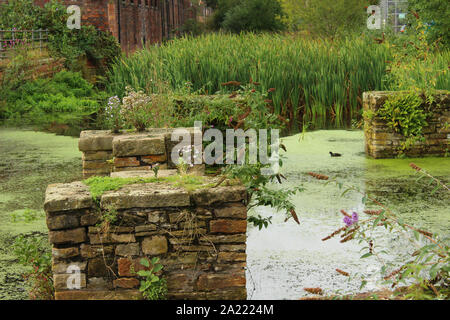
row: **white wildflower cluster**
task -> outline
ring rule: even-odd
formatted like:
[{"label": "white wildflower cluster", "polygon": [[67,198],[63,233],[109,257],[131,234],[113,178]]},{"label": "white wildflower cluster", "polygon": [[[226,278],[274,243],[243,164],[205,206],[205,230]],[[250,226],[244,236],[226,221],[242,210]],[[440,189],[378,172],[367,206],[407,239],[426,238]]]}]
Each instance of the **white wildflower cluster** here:
[{"label": "white wildflower cluster", "polygon": [[131,111],[131,112],[136,111],[138,111],[144,108],[151,102],[151,98],[142,91],[134,91],[131,87],[127,86],[126,88],[127,92],[127,96],[124,97],[123,100],[122,112],[125,113]]},{"label": "white wildflower cluster", "polygon": [[121,102],[119,97],[118,96],[114,96],[109,98],[107,106],[105,108],[105,117],[106,121],[111,129],[114,131],[112,132],[118,132],[122,126],[121,107]]},{"label": "white wildflower cluster", "polygon": [[114,116],[118,113],[116,112],[120,112],[120,107],[121,102],[118,96],[114,96],[109,98],[107,107],[105,107],[105,114],[106,114],[108,118],[114,118]]},{"label": "white wildflower cluster", "polygon": [[151,104],[152,98],[144,93],[143,91],[135,91],[130,87],[126,87],[127,92],[127,96],[123,97],[122,104],[121,113],[126,121],[131,124],[139,131],[145,130],[146,124],[149,122],[151,109]]}]

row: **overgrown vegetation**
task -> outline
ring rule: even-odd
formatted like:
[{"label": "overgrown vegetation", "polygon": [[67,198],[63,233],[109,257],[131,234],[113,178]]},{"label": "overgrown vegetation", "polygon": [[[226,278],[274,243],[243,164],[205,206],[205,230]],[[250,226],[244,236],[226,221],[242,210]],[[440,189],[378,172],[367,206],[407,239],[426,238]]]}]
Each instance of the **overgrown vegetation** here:
[{"label": "overgrown vegetation", "polygon": [[159,257],[153,257],[150,261],[144,258],[140,260],[140,264],[145,268],[145,270],[141,270],[136,273],[140,276],[145,278],[141,281],[139,290],[142,292],[144,298],[148,300],[165,300],[168,292],[166,280],[158,275],[163,268],[163,265],[159,263]]},{"label": "overgrown vegetation", "polygon": [[30,283],[29,297],[33,300],[54,300],[53,277],[51,267],[51,249],[46,237],[29,237],[21,235],[16,238],[13,246],[14,252],[18,259],[20,264],[24,265],[28,270],[24,277]]},{"label": "overgrown vegetation", "polygon": [[[383,89],[382,79],[384,75],[389,54],[385,46],[378,45],[368,38],[351,38],[332,41],[320,41],[293,35],[245,34],[235,35],[211,34],[194,38],[186,37],[169,42],[157,47],[141,51],[130,57],[117,62],[108,74],[107,90],[113,95],[124,96],[126,86],[129,85],[136,90],[141,89],[147,93],[160,92],[160,82],[166,83],[172,89],[184,88],[188,82],[194,91],[199,91],[206,94],[212,94],[224,89],[222,84],[232,81],[247,83],[252,79],[254,83],[261,84],[255,89],[263,94],[273,88],[267,98],[272,101],[274,113],[290,120],[289,128],[294,132],[305,123],[312,123],[311,128],[328,126],[339,127],[344,126],[344,121],[358,116],[358,112],[361,107],[361,97],[363,91]],[[226,90],[231,93],[236,89],[232,85]]]},{"label": "overgrown vegetation", "polygon": [[68,130],[71,126],[74,131],[89,127],[92,122],[102,103],[106,98],[104,93],[100,93],[88,82],[82,78],[80,73],[76,73],[68,71],[61,71],[52,78],[46,79],[39,79],[23,82],[18,82],[15,86],[11,88],[12,83],[6,83],[8,90],[1,90],[3,103],[0,104],[0,120],[6,121],[8,124],[17,126],[30,125],[38,125],[47,128],[58,125],[65,125]]},{"label": "overgrown vegetation", "polygon": [[0,5],[0,29],[9,30],[15,29],[20,30],[36,30],[40,29],[49,31],[49,39],[48,46],[50,50],[55,56],[64,58],[66,67],[73,71],[82,71],[85,65],[84,58],[88,59],[96,66],[99,73],[103,73],[111,62],[117,57],[121,55],[120,47],[115,38],[110,34],[97,30],[92,26],[82,25],[80,30],[67,28],[67,20],[69,16],[66,11],[66,6],[61,2],[57,0],[52,0],[48,2],[42,7],[35,5],[32,0],[11,0]]},{"label": "overgrown vegetation", "polygon": [[212,1],[206,1],[209,7],[213,8],[214,12],[208,23],[211,29],[216,30],[223,30],[237,33],[245,31],[260,32],[271,32],[283,30],[285,26],[281,19],[284,14],[279,1],[267,0],[214,0]]},{"label": "overgrown vegetation", "polygon": [[286,13],[285,20],[291,30],[295,31],[298,30],[309,33],[317,37],[322,37],[326,38],[339,36],[345,34],[350,34],[361,33],[366,27],[365,23],[367,16],[365,8],[369,5],[379,3],[370,3],[377,1],[357,0],[336,0],[332,1],[324,0],[280,0],[283,8]]},{"label": "overgrown vegetation", "polygon": [[429,114],[423,107],[425,102],[424,99],[414,93],[405,93],[389,97],[381,108],[377,111],[377,115],[384,120],[390,129],[401,134],[406,138],[406,143],[402,144],[403,149],[407,149],[416,142],[423,139],[423,128],[428,124],[426,120]]}]

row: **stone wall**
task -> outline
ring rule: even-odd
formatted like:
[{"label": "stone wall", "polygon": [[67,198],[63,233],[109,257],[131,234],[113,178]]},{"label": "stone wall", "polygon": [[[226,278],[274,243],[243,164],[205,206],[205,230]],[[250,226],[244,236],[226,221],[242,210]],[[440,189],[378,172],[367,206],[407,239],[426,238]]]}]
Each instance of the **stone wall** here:
[{"label": "stone wall", "polygon": [[[427,106],[432,110],[432,116],[427,119],[428,126],[423,129],[425,141],[418,141],[415,145],[404,152],[405,155],[413,157],[428,156],[444,156],[448,153],[450,146],[449,142],[450,128],[450,94],[442,92],[435,95],[435,101],[431,106]],[[365,147],[366,154],[374,158],[392,158],[399,155],[399,150],[402,144],[406,139],[400,134],[395,132],[389,128],[384,120],[375,115],[374,117],[364,119]],[[363,106],[365,111],[375,114],[384,103],[389,95],[398,94],[398,92],[365,92],[363,95]]]},{"label": "stone wall", "polygon": [[[110,175],[111,172],[130,171],[150,171],[152,166],[157,163],[160,165],[160,169],[173,169],[177,167],[171,160],[171,153],[173,148],[178,142],[171,142],[171,134],[174,129],[166,128],[168,129],[149,129],[145,132],[141,133],[127,133],[115,134],[108,130],[91,130],[81,132],[79,142],[79,150],[82,151],[83,171],[83,177],[87,178],[94,175],[101,176]],[[195,130],[194,128],[186,128],[191,134],[192,142]],[[201,172],[203,165],[196,165],[193,170]]]},{"label": "stone wall", "polygon": [[[49,239],[52,245],[52,263],[56,299],[142,299],[139,289],[140,279],[135,272],[146,268],[138,262],[143,258],[160,257],[163,266],[162,275],[168,282],[168,299],[246,299],[246,279],[245,275],[247,214],[246,209],[247,194],[244,186],[229,186],[198,189],[188,192],[182,188],[170,186],[166,183],[152,183],[128,185],[118,190],[105,192],[97,202],[93,200],[87,186],[80,182],[48,185],[44,207],[46,212],[49,231]],[[71,274],[67,272],[67,267],[76,265],[81,270],[81,289],[68,289],[67,281]],[[106,213],[114,213],[118,219],[108,227],[100,218]]]}]

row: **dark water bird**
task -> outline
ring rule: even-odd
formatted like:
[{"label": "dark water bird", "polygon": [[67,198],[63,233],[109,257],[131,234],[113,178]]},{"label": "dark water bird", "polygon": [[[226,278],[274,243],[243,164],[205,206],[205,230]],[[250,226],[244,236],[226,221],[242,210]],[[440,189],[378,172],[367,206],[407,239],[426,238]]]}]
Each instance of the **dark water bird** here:
[{"label": "dark water bird", "polygon": [[331,157],[340,157],[343,156],[339,153],[334,153],[330,151],[329,154],[330,152]]}]

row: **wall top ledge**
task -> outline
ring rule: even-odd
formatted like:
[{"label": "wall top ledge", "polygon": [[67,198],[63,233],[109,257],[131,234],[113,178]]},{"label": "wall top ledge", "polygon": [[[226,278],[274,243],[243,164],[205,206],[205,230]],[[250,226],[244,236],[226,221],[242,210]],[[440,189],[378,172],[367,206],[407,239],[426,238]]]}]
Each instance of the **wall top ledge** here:
[{"label": "wall top ledge", "polygon": [[121,139],[125,139],[129,140],[156,137],[164,138],[170,140],[170,136],[175,130],[179,129],[186,130],[192,134],[197,130],[200,134],[200,129],[192,127],[186,128],[149,128],[142,132],[130,131],[123,130],[118,133],[114,133],[110,130],[88,130],[80,132],[79,146],[79,150],[84,152],[93,151],[107,151],[113,150],[113,141]]},{"label": "wall top ledge", "polygon": [[[191,191],[163,182],[142,183],[126,185],[117,190],[108,191],[104,192],[100,198],[100,207],[105,208],[112,206],[116,209],[143,208],[186,207],[195,205],[206,206],[213,204],[229,202],[241,202],[247,200],[247,193],[246,188],[242,185],[221,186],[215,187],[208,187],[217,180],[213,178],[208,178],[204,187]],[[74,182],[70,183],[52,184],[47,187],[45,199],[44,208],[47,213],[66,211],[90,208],[95,206],[94,201],[87,185],[82,182]]]}]

